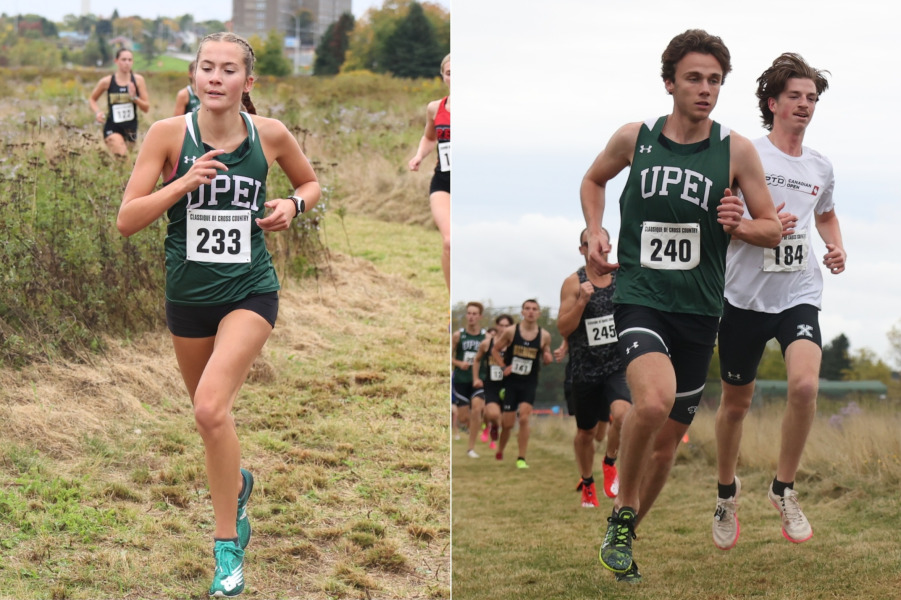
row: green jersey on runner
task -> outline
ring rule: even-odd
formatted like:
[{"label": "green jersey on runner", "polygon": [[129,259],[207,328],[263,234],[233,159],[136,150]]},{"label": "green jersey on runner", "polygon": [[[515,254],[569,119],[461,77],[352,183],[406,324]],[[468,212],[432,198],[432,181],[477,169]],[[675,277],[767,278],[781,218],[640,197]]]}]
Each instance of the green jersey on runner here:
[{"label": "green jersey on runner", "polygon": [[[464,328],[460,328],[460,338],[456,344],[454,358],[472,364],[478,350],[479,346],[486,336],[486,331],[481,328],[478,334],[470,334]],[[473,380],[471,369],[463,370],[455,367],[454,377],[454,381],[458,383],[471,383]]]},{"label": "green jersey on runner", "polygon": [[[250,116],[242,112],[248,134],[246,139],[232,152],[219,155],[216,159],[228,166],[228,171],[217,174],[213,180],[180,198],[167,212],[169,221],[165,243],[166,263],[166,299],[176,305],[213,306],[241,300],[249,296],[277,291],[280,287],[262,231],[255,220],[264,216],[268,165],[257,131]],[[197,122],[198,112],[189,112],[184,116],[186,129],[178,166],[174,176],[167,184],[186,174],[196,159],[213,149],[202,142]]]},{"label": "green jersey on runner", "polygon": [[195,93],[191,85],[187,85],[186,88],[188,95],[188,100],[185,108],[186,112],[191,112],[196,111],[201,107],[201,102],[199,98]]},{"label": "green jersey on runner", "polygon": [[717,208],[726,188],[730,187],[730,130],[712,121],[709,139],[691,144],[679,144],[662,136],[666,116],[641,124],[628,178],[620,200],[621,221],[618,258],[620,264],[614,303],[648,306],[662,311],[714,316],[722,315],[725,259],[730,236],[717,221]]}]

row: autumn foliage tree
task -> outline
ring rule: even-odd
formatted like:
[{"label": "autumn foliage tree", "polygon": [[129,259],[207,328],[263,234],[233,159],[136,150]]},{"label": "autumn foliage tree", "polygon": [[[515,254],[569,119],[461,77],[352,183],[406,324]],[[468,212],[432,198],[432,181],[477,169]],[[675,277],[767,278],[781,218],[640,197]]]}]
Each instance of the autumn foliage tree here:
[{"label": "autumn foliage tree", "polygon": [[344,64],[350,36],[354,28],[355,21],[353,16],[349,13],[343,13],[335,23],[329,25],[316,50],[316,56],[313,67],[314,75],[335,75],[339,73],[342,65]]},{"label": "autumn foliage tree", "polygon": [[[381,73],[390,72],[400,76],[416,76],[437,77],[441,58],[450,51],[450,15],[442,6],[428,2],[420,3],[410,0],[385,0],[381,9],[370,9],[356,25],[350,38],[349,45],[342,71],[365,70]],[[437,45],[438,51],[431,50],[422,61],[434,61],[427,70],[423,69],[423,75],[400,74],[388,65],[396,66],[397,59],[411,58],[411,53],[417,56],[421,53],[418,48],[406,48],[406,58],[402,52],[397,52],[391,48],[398,43],[407,44],[394,33],[406,21],[411,19],[410,14],[414,10],[418,13],[411,18],[413,22],[403,26],[410,32],[422,27],[420,15],[431,25],[431,37]],[[432,42],[425,40],[425,44],[431,46]],[[418,5],[418,9],[412,9],[414,4]]]}]

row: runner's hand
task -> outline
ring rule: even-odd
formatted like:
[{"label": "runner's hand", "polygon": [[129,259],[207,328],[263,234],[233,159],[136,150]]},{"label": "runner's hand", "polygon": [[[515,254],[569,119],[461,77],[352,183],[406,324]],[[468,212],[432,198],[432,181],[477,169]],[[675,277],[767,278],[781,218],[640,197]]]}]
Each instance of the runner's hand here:
[{"label": "runner's hand", "polygon": [[618,263],[611,263],[607,261],[607,256],[612,248],[606,238],[606,236],[602,234],[595,236],[589,236],[589,266],[599,275],[605,275],[620,267]]},{"label": "runner's hand", "polygon": [[293,201],[289,199],[274,199],[264,203],[265,207],[272,209],[271,213],[263,218],[256,219],[256,223],[263,231],[279,231],[287,229],[290,225],[295,216],[296,211],[296,207]]},{"label": "runner's hand", "polygon": [[744,212],[744,204],[737,196],[733,195],[730,189],[726,188],[724,192],[724,196],[717,207],[717,222],[721,224],[726,233],[731,234],[737,229],[742,220]]},{"label": "runner's hand", "polygon": [[591,298],[594,292],[594,286],[590,281],[586,280],[586,281],[580,284],[579,293],[577,300],[579,302],[587,305]]},{"label": "runner's hand", "polygon": [[216,149],[208,152],[195,160],[192,166],[183,178],[189,185],[188,191],[194,191],[202,185],[210,185],[217,175],[219,170],[224,171],[228,171],[226,165],[214,158],[226,152],[221,149]]},{"label": "runner's hand", "polygon": [[777,215],[782,225],[782,237],[785,237],[794,233],[797,222],[797,216],[788,212],[781,212],[785,205],[785,201],[776,207]]},{"label": "runner's hand", "polygon": [[827,253],[824,257],[823,264],[829,269],[832,274],[839,274],[845,270],[846,253],[843,249],[834,244],[826,244]]}]

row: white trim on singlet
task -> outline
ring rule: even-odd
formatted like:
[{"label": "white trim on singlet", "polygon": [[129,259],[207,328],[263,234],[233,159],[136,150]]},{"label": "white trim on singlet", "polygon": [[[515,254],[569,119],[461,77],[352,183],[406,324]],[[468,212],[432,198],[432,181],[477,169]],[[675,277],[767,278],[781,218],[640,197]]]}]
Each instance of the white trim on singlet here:
[{"label": "white trim on singlet", "polygon": [[247,118],[249,133],[252,142],[256,142],[256,131],[255,126],[251,117],[250,114],[244,111],[241,111],[241,114]]},{"label": "white trim on singlet", "polygon": [[187,112],[184,116],[186,122],[187,130],[191,136],[195,146],[199,146],[199,142],[193,126],[193,122],[192,118],[193,112]]},{"label": "white trim on singlet", "polygon": [[[195,145],[200,146],[197,135],[195,132],[193,125],[192,112],[189,112],[184,115],[186,121],[187,129]],[[247,113],[241,110],[241,114],[246,117],[246,121],[248,124],[248,131],[252,142],[256,142],[256,129],[251,116]]]}]

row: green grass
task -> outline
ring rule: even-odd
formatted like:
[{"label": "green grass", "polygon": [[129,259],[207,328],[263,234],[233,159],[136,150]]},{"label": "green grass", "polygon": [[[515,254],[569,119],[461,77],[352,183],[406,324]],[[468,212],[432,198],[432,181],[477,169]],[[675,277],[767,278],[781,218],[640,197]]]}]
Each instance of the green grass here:
[{"label": "green grass", "polygon": [[145,55],[139,52],[134,54],[133,70],[138,73],[151,72],[149,73],[162,72],[171,72],[186,73],[189,65],[190,61],[166,55],[162,55],[155,57],[152,61],[148,61]]},{"label": "green grass", "polygon": [[[803,544],[791,544],[782,537],[778,514],[767,500],[766,489],[773,476],[769,468],[740,466],[743,490],[740,507],[741,537],[735,549],[724,553],[713,546],[710,530],[716,492],[715,465],[710,459],[712,414],[699,415],[689,445],[683,446],[666,488],[640,527],[633,549],[644,580],[639,586],[619,583],[599,564],[597,556],[612,501],[602,497],[600,509],[582,509],[575,487],[578,477],[572,450],[573,422],[550,417],[539,419],[529,446],[529,470],[517,470],[510,457],[499,463],[480,442],[476,449],[483,458],[467,458],[465,440],[453,442],[453,596],[455,600],[608,598],[655,599],[667,598],[732,600],[747,598],[805,600],[832,598],[896,598],[901,584],[901,547],[895,542],[900,504],[896,485],[884,486],[866,474],[850,474],[843,480],[824,476],[798,478],[802,505],[813,526],[814,538]],[[771,419],[765,423],[769,431],[778,431],[778,421]],[[772,442],[764,457],[767,461],[774,453]]]}]

